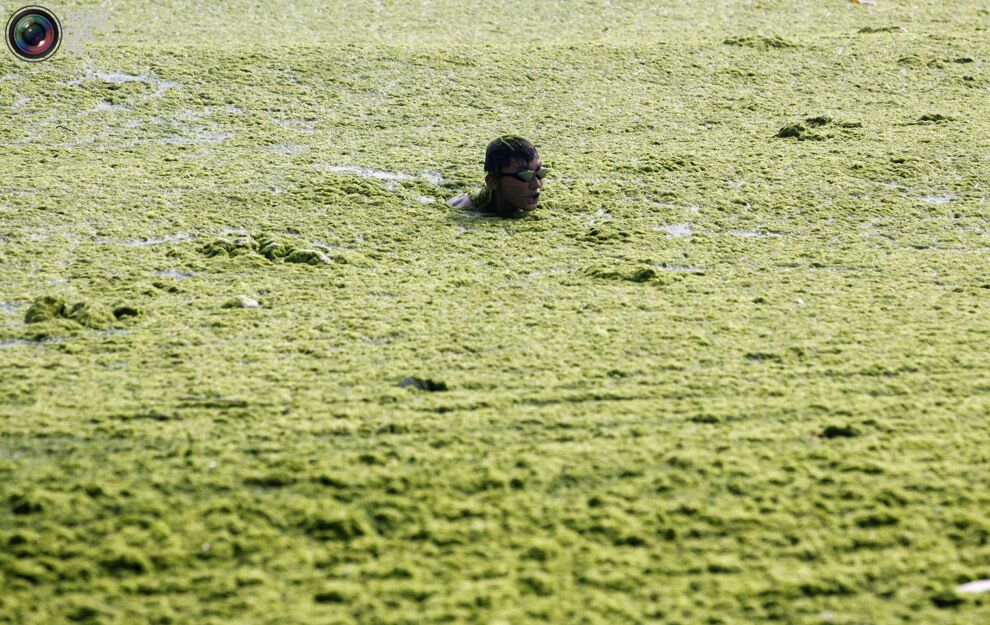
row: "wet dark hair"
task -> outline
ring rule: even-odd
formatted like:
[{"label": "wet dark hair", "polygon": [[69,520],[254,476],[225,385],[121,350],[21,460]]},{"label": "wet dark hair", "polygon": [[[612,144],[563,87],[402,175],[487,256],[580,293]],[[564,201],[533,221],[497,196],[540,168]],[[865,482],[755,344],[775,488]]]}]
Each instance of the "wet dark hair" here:
[{"label": "wet dark hair", "polygon": [[510,165],[514,162],[519,161],[523,163],[528,163],[539,155],[537,150],[530,141],[522,137],[514,135],[503,135],[492,141],[487,147],[484,168],[486,172],[495,173],[500,173],[503,167]]}]

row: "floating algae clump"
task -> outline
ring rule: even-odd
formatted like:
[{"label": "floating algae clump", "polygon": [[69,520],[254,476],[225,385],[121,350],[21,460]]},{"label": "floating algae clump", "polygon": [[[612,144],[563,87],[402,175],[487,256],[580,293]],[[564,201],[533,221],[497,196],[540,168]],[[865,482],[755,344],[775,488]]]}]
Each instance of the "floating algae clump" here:
[{"label": "floating algae clump", "polygon": [[792,48],[797,46],[777,35],[772,36],[753,36],[733,37],[723,40],[723,44],[732,46],[745,47],[761,50]]},{"label": "floating algae clump", "polygon": [[26,313],[25,318],[25,323],[36,323],[50,320],[62,317],[65,306],[64,300],[51,296],[45,296],[35,300]]},{"label": "floating algae clump", "polygon": [[67,309],[66,317],[76,321],[84,326],[96,329],[103,329],[109,326],[114,320],[112,313],[100,305],[80,302]]},{"label": "floating algae clump", "polygon": [[322,251],[306,248],[297,248],[289,240],[265,233],[257,233],[253,235],[247,234],[235,238],[219,237],[205,244],[199,248],[200,252],[209,257],[224,256],[233,258],[241,256],[248,257],[254,257],[261,263],[263,258],[273,262],[281,260],[285,262],[302,263],[314,265],[331,264],[330,260]]},{"label": "floating algae clump", "polygon": [[829,125],[843,129],[861,128],[863,123],[857,122],[833,122],[832,118],[828,116],[817,116],[808,118],[800,122],[787,125],[781,128],[778,132],[776,136],[780,138],[795,138],[799,140],[822,140],[834,137],[834,135],[828,133],[824,134],[812,131],[811,129],[824,127]]},{"label": "floating algae clump", "polygon": [[292,249],[291,247],[283,243],[276,241],[271,241],[264,245],[260,250],[261,255],[270,260],[280,259],[285,257],[291,253]]},{"label": "floating algae clump", "polygon": [[662,281],[661,277],[654,268],[637,264],[633,265],[614,267],[593,266],[585,269],[583,273],[591,277],[604,279],[626,281],[641,283],[649,282],[658,280]]},{"label": "floating algae clump", "polygon": [[331,264],[331,260],[319,250],[311,249],[302,249],[294,251],[285,257],[285,262],[298,263],[304,263],[312,265],[327,264]]},{"label": "floating algae clump", "polygon": [[200,247],[200,251],[204,254],[211,257],[216,256],[225,256],[234,257],[247,254],[256,253],[259,251],[259,244],[257,240],[250,235],[243,235],[236,238],[220,237]]},{"label": "floating algae clump", "polygon": [[94,329],[106,329],[115,319],[114,315],[101,305],[81,302],[69,306],[60,298],[52,296],[44,296],[35,300],[25,315],[25,323],[29,324],[63,319],[75,321],[81,325]]}]

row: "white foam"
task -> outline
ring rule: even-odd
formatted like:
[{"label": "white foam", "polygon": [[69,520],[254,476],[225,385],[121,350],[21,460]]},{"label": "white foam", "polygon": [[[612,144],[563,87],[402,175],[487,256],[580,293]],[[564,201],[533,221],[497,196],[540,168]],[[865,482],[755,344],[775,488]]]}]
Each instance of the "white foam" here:
[{"label": "white foam", "polygon": [[182,87],[182,84],[178,82],[165,80],[153,75],[149,76],[141,76],[128,74],[118,71],[114,72],[94,71],[88,68],[84,77],[71,80],[65,84],[74,85],[79,84],[84,80],[97,80],[112,84],[123,84],[131,82],[137,82],[156,86],[155,95],[160,96],[170,89],[177,89]]},{"label": "white foam", "polygon": [[679,223],[654,227],[655,230],[666,232],[670,238],[693,236],[694,232],[691,224],[685,223]]},{"label": "white foam", "polygon": [[169,235],[164,237],[136,240],[119,240],[100,237],[95,238],[93,243],[102,244],[115,244],[130,247],[137,247],[155,245],[166,243],[177,243],[186,240],[192,236],[187,233],[180,233],[176,235]]},{"label": "white foam", "polygon": [[92,113],[99,112],[113,112],[130,111],[131,109],[125,106],[113,104],[105,101],[101,101],[92,109],[86,112]]},{"label": "white foam", "polygon": [[440,175],[433,172],[423,172],[419,177],[410,174],[349,165],[331,165],[320,163],[313,166],[318,169],[335,173],[352,173],[364,177],[372,178],[389,181],[404,181],[415,180],[418,178],[423,179],[435,186],[442,182]]},{"label": "white foam", "polygon": [[29,345],[34,345],[38,344],[37,342],[20,339],[15,339],[11,340],[0,341],[0,349],[12,347],[16,346]]},{"label": "white foam", "polygon": [[664,271],[679,272],[703,272],[707,268],[698,266],[686,265],[652,265],[653,267]]},{"label": "white foam", "polygon": [[153,275],[161,277],[168,277],[175,278],[179,280],[186,279],[191,277],[194,275],[192,273],[175,270],[165,270],[153,272]]},{"label": "white foam", "polygon": [[779,234],[763,232],[754,230],[730,230],[725,233],[735,236],[754,238],[779,237]]},{"label": "white foam", "polygon": [[269,151],[287,155],[294,154],[300,154],[310,150],[310,145],[296,144],[278,143],[280,144],[275,144],[263,146],[262,150]]},{"label": "white foam", "polygon": [[335,173],[354,173],[360,176],[386,180],[413,180],[414,176],[408,174],[378,170],[356,166],[345,166],[329,165],[321,168]]},{"label": "white foam", "polygon": [[211,131],[204,131],[196,133],[194,137],[171,137],[160,140],[163,143],[179,145],[200,144],[216,144],[236,136],[236,133],[222,133]]}]

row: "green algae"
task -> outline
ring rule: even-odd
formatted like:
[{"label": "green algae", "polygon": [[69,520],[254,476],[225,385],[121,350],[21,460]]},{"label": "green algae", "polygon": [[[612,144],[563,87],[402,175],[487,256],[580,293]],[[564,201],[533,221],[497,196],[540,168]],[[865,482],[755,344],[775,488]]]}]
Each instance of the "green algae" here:
[{"label": "green algae", "polygon": [[[116,309],[112,313],[100,304],[85,302],[78,302],[70,305],[60,298],[52,296],[45,296],[35,300],[26,312],[24,322],[30,324],[64,319],[73,321],[83,326],[95,329],[106,329],[117,317],[133,316],[137,312],[125,307]],[[115,314],[119,311],[120,315]]]},{"label": "green algae", "polygon": [[797,46],[776,34],[772,36],[744,36],[727,38],[722,42],[726,45],[753,48],[757,50],[766,51],[772,49],[778,49],[793,48]]},{"label": "green algae", "polygon": [[24,319],[25,323],[34,323],[51,320],[63,316],[65,309],[65,302],[60,298],[49,296],[45,296],[36,300],[27,311]]},{"label": "green algae", "polygon": [[[328,265],[333,264],[330,258],[322,251],[315,249],[299,248],[288,240],[262,233],[254,235],[243,235],[235,238],[219,237],[202,245],[198,250],[207,257],[219,256],[243,259],[239,262],[249,262],[264,267],[263,259],[273,262],[280,261],[313,265]],[[347,262],[346,256],[340,255],[340,262]]]},{"label": "green algae", "polygon": [[[64,56],[30,67],[0,55],[0,110],[17,122],[0,125],[0,269],[4,285],[0,310],[0,622],[587,623],[986,623],[990,603],[951,592],[960,582],[989,576],[983,474],[987,428],[987,133],[986,14],[973,2],[867,8],[843,2],[747,3],[512,3],[499,10],[436,0],[353,6],[301,2],[284,17],[222,5],[116,3],[121,17],[87,60]],[[553,167],[539,211],[520,220],[498,220],[447,209],[445,199],[481,184],[484,144],[507,129],[531,137]],[[42,294],[141,312],[128,334],[104,333],[59,315],[22,325],[24,310]],[[310,43],[287,50],[275,38],[290,21]],[[244,315],[221,307],[244,292],[265,305]],[[285,262],[297,250],[319,251],[334,267]],[[795,121],[825,141],[773,137]],[[199,38],[221,25],[225,46],[205,48]],[[400,385],[405,376],[447,387],[441,392]],[[859,30],[893,23],[908,30],[864,36]],[[687,224],[690,234],[670,237],[669,224]],[[24,344],[31,332],[57,340]]]}]

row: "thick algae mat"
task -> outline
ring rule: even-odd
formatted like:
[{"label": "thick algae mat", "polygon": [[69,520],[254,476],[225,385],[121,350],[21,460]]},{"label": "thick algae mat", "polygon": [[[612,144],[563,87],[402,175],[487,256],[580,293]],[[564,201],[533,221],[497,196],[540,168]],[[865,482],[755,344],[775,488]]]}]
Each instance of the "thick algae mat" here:
[{"label": "thick algae mat", "polygon": [[[987,596],[954,593],[957,584],[990,576],[988,461],[990,290],[990,14],[981,2],[880,2],[873,7],[836,2],[509,3],[387,2],[325,6],[314,1],[268,16],[246,1],[191,17],[192,3],[115,3],[111,28],[78,55],[30,66],[0,54],[0,613],[0,623],[347,623],[973,623],[990,620]],[[444,200],[479,185],[485,143],[506,130],[532,137],[552,171],[537,213],[504,221],[453,209]],[[291,30],[302,44],[292,48],[279,39]]]}]

